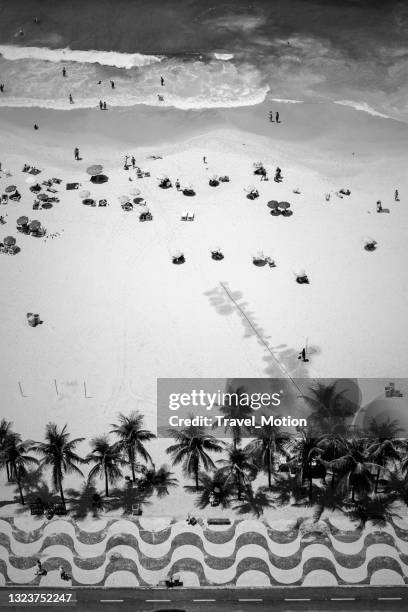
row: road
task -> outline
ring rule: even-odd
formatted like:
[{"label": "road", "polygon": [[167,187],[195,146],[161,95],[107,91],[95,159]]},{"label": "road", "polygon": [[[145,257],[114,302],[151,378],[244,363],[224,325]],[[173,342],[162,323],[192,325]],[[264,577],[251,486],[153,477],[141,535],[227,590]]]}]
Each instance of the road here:
[{"label": "road", "polygon": [[[368,611],[395,612],[408,610],[408,587],[296,587],[250,588],[193,588],[154,589],[144,588],[69,588],[65,590],[23,587],[24,588],[0,588],[0,607],[7,609],[19,607],[31,607],[49,612],[50,609],[69,608],[76,612],[124,612],[164,610],[175,612],[272,612],[320,611],[353,612],[364,612]],[[10,597],[18,593],[26,594],[53,593],[57,594],[71,593],[74,601],[70,603],[56,603],[47,605],[35,604],[9,604]]]}]

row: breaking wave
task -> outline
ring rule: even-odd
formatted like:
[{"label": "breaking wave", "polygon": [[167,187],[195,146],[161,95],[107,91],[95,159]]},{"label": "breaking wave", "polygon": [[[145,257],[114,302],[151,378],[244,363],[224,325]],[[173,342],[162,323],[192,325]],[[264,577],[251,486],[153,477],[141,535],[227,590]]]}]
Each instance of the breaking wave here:
[{"label": "breaking wave", "polygon": [[45,47],[40,47],[8,45],[0,45],[0,54],[3,58],[11,61],[16,60],[28,59],[41,60],[56,63],[76,62],[86,64],[96,64],[113,67],[129,69],[135,67],[147,66],[153,63],[160,62],[162,58],[154,55],[133,54],[111,51],[79,50],[73,50],[68,47],[63,49],[52,49]]},{"label": "breaking wave", "polygon": [[[258,69],[248,62],[234,62],[232,54],[162,56],[131,54],[118,52],[84,51],[3,45],[0,49],[0,74],[6,90],[0,96],[0,106],[33,106],[68,110],[98,106],[100,100],[106,101],[108,107],[138,105],[171,106],[181,109],[194,109],[256,105],[263,102],[269,90]],[[62,74],[62,68],[66,69],[66,78]],[[71,93],[74,104],[68,102]],[[161,87],[161,77],[165,79]],[[114,80],[114,89],[110,86]]]}]

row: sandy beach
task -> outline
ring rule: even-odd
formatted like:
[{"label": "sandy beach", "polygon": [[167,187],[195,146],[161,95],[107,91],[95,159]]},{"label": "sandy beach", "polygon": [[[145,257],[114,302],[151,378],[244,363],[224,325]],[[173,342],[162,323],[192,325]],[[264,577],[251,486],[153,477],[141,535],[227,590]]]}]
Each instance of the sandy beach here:
[{"label": "sandy beach", "polygon": [[[1,207],[7,223],[1,227],[4,236],[15,235],[22,252],[1,258],[1,309],[6,322],[1,337],[3,414],[25,438],[41,439],[47,421],[68,424],[72,436],[105,434],[118,411],[140,410],[152,431],[156,425],[156,378],[165,377],[404,377],[408,341],[401,327],[405,312],[408,279],[401,262],[405,259],[408,212],[405,203],[407,188],[403,153],[408,137],[406,125],[342,107],[305,105],[268,103],[248,109],[188,112],[144,107],[129,109],[58,111],[39,109],[2,109],[0,155],[3,172],[0,188],[15,183],[22,195],[21,201]],[[32,211],[33,198],[22,169],[25,162],[41,168],[40,180],[60,177],[59,202],[50,210]],[[153,215],[153,222],[139,223],[137,211],[123,212],[118,197],[138,187]],[[16,219],[23,214],[40,220],[47,230],[45,238],[34,238],[16,232]],[[83,206],[78,191],[65,191],[66,182],[78,182],[96,199],[107,198],[107,208]],[[163,175],[195,187],[196,196],[189,199],[174,189],[160,190],[157,178]],[[266,205],[270,199],[290,201],[293,213],[291,218],[272,217]],[[94,163],[102,164],[110,181],[92,186],[85,168]],[[125,154],[136,156],[136,164],[150,171],[151,177],[138,179],[134,171],[122,169]],[[251,261],[258,250],[276,259],[276,268],[256,268]],[[226,286],[260,333],[253,333],[221,287]],[[158,464],[166,460],[163,440],[151,444],[151,452]],[[253,163],[262,161],[272,180],[262,182],[253,173]],[[26,312],[39,312],[45,324],[33,329],[26,324]],[[270,125],[267,120],[267,108],[280,109],[282,125]],[[231,181],[212,189],[208,184],[209,177],[227,174]],[[187,258],[184,266],[172,266],[171,254],[181,249]],[[307,340],[312,355],[307,365],[296,358]],[[312,282],[307,287],[296,284],[294,275],[304,269]],[[373,254],[362,249],[366,236],[375,238],[379,246]],[[219,245],[226,256],[222,262],[212,261],[209,250]],[[256,201],[247,200],[244,188],[255,185],[261,195]],[[195,211],[193,224],[179,221],[184,210]],[[276,166],[282,168],[283,182],[277,185],[272,179]],[[380,199],[390,214],[376,214],[375,202]],[[349,188],[352,194],[341,199],[334,194],[341,188]],[[184,507],[180,490],[172,496],[177,507]],[[73,147],[79,146],[82,161],[74,161]],[[394,202],[394,188],[398,188],[402,201]],[[151,512],[162,513],[160,500]],[[262,336],[271,352],[259,341]]]}]

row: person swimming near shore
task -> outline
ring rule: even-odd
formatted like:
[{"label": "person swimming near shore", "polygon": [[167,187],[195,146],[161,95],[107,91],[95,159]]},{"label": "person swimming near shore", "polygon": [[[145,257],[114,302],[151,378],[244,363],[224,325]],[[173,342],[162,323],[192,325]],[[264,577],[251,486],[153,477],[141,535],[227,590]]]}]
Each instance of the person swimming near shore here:
[{"label": "person swimming near shore", "polygon": [[65,67],[63,67],[62,70],[62,76],[65,77],[67,76],[67,72]]},{"label": "person swimming near shore", "polygon": [[165,86],[163,85],[165,84],[163,76],[160,77],[161,85],[161,86]]},{"label": "person swimming near shore", "polygon": [[4,91],[4,84],[2,84],[4,83],[0,84],[0,92],[3,93]]},{"label": "person swimming near shore", "polygon": [[74,104],[74,102],[71,92],[69,95],[69,102],[70,104]]}]

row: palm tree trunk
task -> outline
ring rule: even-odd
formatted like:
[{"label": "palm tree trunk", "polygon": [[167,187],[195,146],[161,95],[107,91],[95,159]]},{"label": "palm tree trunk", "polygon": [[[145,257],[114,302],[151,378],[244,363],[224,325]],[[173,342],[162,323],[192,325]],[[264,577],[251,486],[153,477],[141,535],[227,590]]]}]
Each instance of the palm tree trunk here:
[{"label": "palm tree trunk", "polygon": [[271,463],[270,459],[269,457],[268,464],[268,486],[270,490],[272,485],[271,478],[271,472],[272,474]]},{"label": "palm tree trunk", "polygon": [[311,476],[309,479],[309,499],[310,503],[312,501],[313,489],[313,480]]},{"label": "palm tree trunk", "polygon": [[106,466],[104,470],[105,474],[105,493],[106,497],[109,497],[108,482],[108,476]]},{"label": "palm tree trunk", "polygon": [[61,500],[62,504],[65,506],[65,499],[62,484],[62,476],[60,473],[59,478],[59,488]]},{"label": "palm tree trunk", "polygon": [[7,477],[7,481],[10,482],[10,473],[9,464],[10,463],[6,462],[6,469]]},{"label": "palm tree trunk", "polygon": [[376,476],[375,489],[375,493],[379,492],[378,491],[379,480],[380,476],[381,468],[378,468]]},{"label": "palm tree trunk", "polygon": [[19,491],[21,504],[24,505],[25,505],[25,501],[24,499],[23,492],[21,484],[20,478],[17,477],[16,479]]},{"label": "palm tree trunk", "polygon": [[131,467],[132,478],[133,484],[136,480],[135,466],[135,462],[134,451],[131,449],[129,449],[129,460]]},{"label": "palm tree trunk", "polygon": [[195,483],[196,491],[198,491],[199,487],[198,473],[198,469],[196,469],[195,472]]}]

